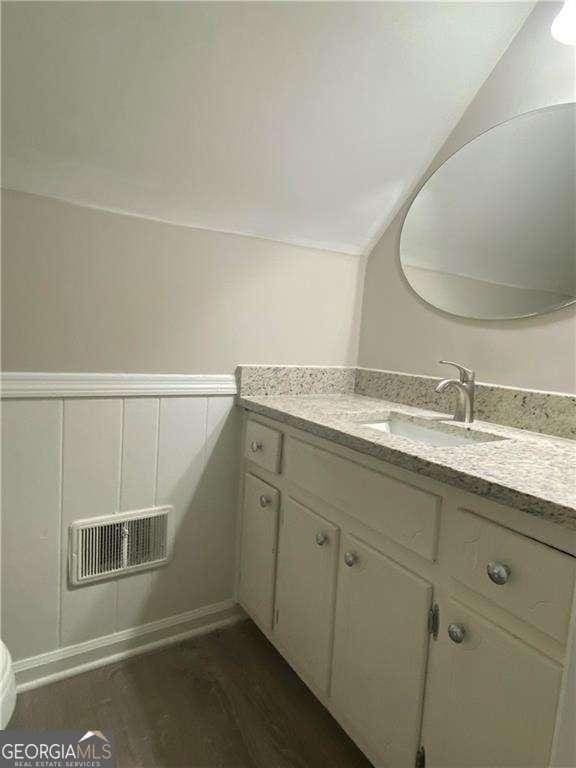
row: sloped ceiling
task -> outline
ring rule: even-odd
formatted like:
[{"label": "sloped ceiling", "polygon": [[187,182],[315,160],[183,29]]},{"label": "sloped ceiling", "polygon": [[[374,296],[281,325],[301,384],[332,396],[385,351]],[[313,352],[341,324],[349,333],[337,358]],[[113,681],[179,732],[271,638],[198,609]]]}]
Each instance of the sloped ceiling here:
[{"label": "sloped ceiling", "polygon": [[533,2],[378,2],[324,3],[12,2],[4,4],[4,186],[192,226],[260,236],[359,254],[383,228],[442,143],[531,10]]}]

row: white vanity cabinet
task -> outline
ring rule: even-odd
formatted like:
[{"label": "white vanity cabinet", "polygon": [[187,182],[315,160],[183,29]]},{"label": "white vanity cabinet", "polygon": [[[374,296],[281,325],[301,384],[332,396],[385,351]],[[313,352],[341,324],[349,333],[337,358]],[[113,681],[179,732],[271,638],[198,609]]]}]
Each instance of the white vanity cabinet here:
[{"label": "white vanity cabinet", "polygon": [[419,746],[422,701],[429,641],[428,624],[429,610],[432,606],[432,585],[355,537],[346,536],[344,542],[339,578],[332,679],[332,699],[335,709],[362,739],[372,755],[378,755],[383,765],[397,766],[412,765]]},{"label": "white vanity cabinet", "polygon": [[481,766],[504,766],[508,768],[542,768],[548,765],[554,732],[555,718],[562,675],[561,666],[539,651],[477,614],[449,599],[443,611],[438,641],[432,645],[428,681],[422,743],[426,745],[427,768],[477,768]]},{"label": "white vanity cabinet", "polygon": [[283,502],[279,544],[275,622],[274,634],[285,653],[298,667],[304,677],[315,685],[323,694],[327,692],[333,629],[334,602],[336,587],[336,570],[339,548],[339,528],[288,496]]},{"label": "white vanity cabinet", "polygon": [[559,527],[262,417],[248,416],[244,443],[243,496],[240,550],[239,601],[257,624],[378,768],[546,768],[551,762],[559,700],[564,723],[576,720],[563,706],[563,687],[570,689],[567,668],[576,557],[558,550]]},{"label": "white vanity cabinet", "polygon": [[239,597],[245,608],[258,622],[265,629],[271,629],[272,625],[276,566],[276,552],[279,511],[279,492],[273,487],[247,472],[244,479],[243,521],[241,559],[242,565],[239,587]]}]

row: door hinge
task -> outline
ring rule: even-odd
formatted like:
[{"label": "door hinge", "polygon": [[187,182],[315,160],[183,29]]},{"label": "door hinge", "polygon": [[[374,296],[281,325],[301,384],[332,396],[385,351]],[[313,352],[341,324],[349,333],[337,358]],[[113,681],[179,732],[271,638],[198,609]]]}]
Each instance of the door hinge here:
[{"label": "door hinge", "polygon": [[439,631],[440,611],[438,604],[435,602],[429,610],[428,615],[428,628],[429,634],[431,634],[434,640],[437,640]]},{"label": "door hinge", "polygon": [[415,764],[415,768],[425,768],[426,764],[426,757],[425,748],[421,745],[416,754]]}]

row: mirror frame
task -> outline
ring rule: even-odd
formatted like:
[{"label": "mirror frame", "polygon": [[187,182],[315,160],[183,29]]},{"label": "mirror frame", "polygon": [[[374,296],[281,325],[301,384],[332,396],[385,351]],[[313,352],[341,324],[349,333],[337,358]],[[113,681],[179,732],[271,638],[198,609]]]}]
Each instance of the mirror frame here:
[{"label": "mirror frame", "polygon": [[449,317],[478,322],[501,322],[542,316],[565,309],[573,307],[576,303],[576,296],[572,300],[551,306],[543,311],[514,315],[508,315],[485,317],[479,317],[457,314],[437,306],[426,299],[414,289],[404,271],[401,258],[402,254],[402,237],[406,221],[414,203],[423,188],[451,159],[466,147],[493,130],[521,118],[540,113],[570,108],[574,109],[576,114],[576,100],[542,107],[520,113],[510,118],[495,124],[486,129],[467,141],[447,156],[438,167],[433,170],[416,188],[405,205],[407,206],[403,216],[399,235],[397,259],[403,282],[408,286],[411,293],[428,306]]}]

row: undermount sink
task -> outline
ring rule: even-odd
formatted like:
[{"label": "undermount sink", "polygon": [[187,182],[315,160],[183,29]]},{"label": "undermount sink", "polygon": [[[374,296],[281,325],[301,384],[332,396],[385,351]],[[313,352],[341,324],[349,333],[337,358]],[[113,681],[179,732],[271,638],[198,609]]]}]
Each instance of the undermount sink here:
[{"label": "undermount sink", "polygon": [[497,436],[484,433],[469,431],[454,427],[446,429],[433,425],[423,425],[408,419],[404,419],[396,416],[392,416],[384,421],[364,424],[364,426],[383,432],[405,438],[415,442],[437,447],[460,446],[486,442],[491,442],[505,439]]}]

